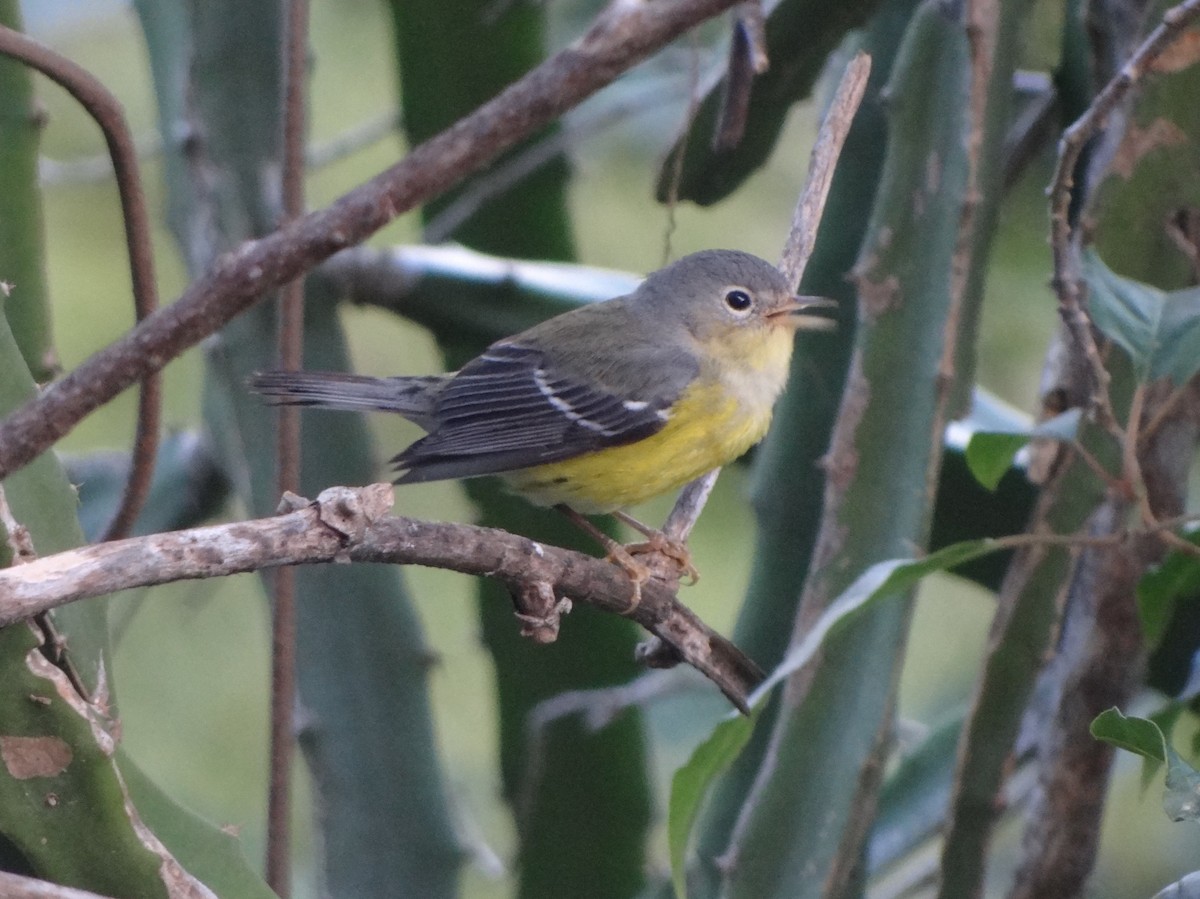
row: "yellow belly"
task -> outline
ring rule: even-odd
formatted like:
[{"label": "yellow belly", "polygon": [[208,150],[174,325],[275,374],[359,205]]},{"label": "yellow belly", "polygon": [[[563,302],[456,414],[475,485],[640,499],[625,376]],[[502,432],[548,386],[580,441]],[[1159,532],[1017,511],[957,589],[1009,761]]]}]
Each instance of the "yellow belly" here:
[{"label": "yellow belly", "polygon": [[597,514],[627,507],[681,486],[712,469],[734,460],[763,437],[770,423],[774,395],[763,396],[759,402],[744,403],[726,389],[706,387],[691,389],[675,406],[665,427],[647,439],[568,460],[507,473],[504,477],[516,491],[538,505],[566,504],[583,513]]}]

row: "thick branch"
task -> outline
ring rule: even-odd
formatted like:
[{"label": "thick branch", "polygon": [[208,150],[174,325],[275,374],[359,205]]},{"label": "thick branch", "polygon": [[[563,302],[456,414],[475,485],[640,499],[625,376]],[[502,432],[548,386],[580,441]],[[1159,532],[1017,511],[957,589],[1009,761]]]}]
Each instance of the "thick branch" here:
[{"label": "thick branch", "polygon": [[[126,589],[182,580],[215,577],[285,565],[356,561],[423,565],[501,579],[518,600],[518,613],[528,613],[521,596],[569,597],[630,618],[673,647],[684,660],[709,678],[743,711],[746,696],[761,679],[761,671],[731,643],[710,629],[677,599],[673,590],[654,578],[641,585],[641,600],[632,609],[633,585],[619,567],[590,556],[549,546],[496,529],[387,516],[393,498],[391,484],[379,484],[357,489],[335,487],[322,492],[315,502],[289,497],[292,510],[275,517],[134,538],[72,550],[0,571],[0,628],[62,604]],[[556,621],[532,621],[522,615],[532,636],[544,639]]]},{"label": "thick branch", "polygon": [[223,257],[174,303],[156,313],[0,423],[0,479],[22,467],[71,430],[85,416],[212,333],[274,289],[342,249],[363,240],[402,213],[435,196],[548,123],[689,28],[733,5],[736,0],[657,0],[651,3],[616,0],[598,17],[588,33],[458,123],[413,150],[402,161],[334,202],[259,240],[248,242]]}]

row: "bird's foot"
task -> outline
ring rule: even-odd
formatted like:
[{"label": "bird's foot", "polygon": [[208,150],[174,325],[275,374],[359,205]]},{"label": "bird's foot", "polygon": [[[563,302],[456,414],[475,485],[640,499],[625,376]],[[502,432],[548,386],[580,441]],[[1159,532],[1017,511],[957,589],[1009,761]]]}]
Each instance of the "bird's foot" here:
[{"label": "bird's foot", "polygon": [[653,575],[652,569],[636,559],[630,547],[608,538],[605,544],[606,554],[606,560],[616,565],[624,571],[631,581],[633,588],[633,592],[628,606],[621,614],[628,615],[637,608],[641,600],[641,588]]},{"label": "bird's foot", "polygon": [[623,512],[616,512],[614,516],[648,538],[645,542],[625,545],[625,549],[631,556],[657,554],[671,560],[675,565],[675,575],[681,580],[686,577],[689,586],[697,584],[699,577],[699,573],[692,561],[692,557],[685,541],[671,538],[658,529],[652,528]]},{"label": "bird's foot", "polygon": [[674,565],[676,576],[681,580],[686,577],[688,586],[697,584],[699,577],[699,573],[692,561],[690,552],[685,542],[671,539],[660,532],[656,532],[645,542],[624,545],[624,550],[632,557],[655,554],[666,558]]},{"label": "bird's foot", "polygon": [[[659,530],[651,528],[622,512],[613,513],[616,517],[644,535],[648,539],[642,543],[622,544],[598,529],[584,517],[568,506],[562,505],[556,507],[579,527],[591,535],[606,550],[606,560],[620,567],[630,579],[634,589],[629,605],[621,614],[630,615],[641,602],[641,588],[651,577],[658,576],[665,579],[673,577],[678,580],[687,577],[689,585],[694,585],[699,579],[699,574],[692,562],[690,553],[684,541],[672,539]],[[667,560],[672,570],[666,572],[660,560]],[[637,556],[652,556],[648,563],[639,560]]]}]

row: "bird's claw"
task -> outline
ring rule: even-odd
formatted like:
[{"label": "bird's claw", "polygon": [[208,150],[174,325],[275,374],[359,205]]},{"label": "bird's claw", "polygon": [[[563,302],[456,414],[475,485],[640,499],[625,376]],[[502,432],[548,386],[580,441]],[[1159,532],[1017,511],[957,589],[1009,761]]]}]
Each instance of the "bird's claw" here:
[{"label": "bird's claw", "polygon": [[620,567],[630,579],[633,587],[633,591],[628,607],[621,613],[627,615],[633,612],[641,602],[641,586],[650,579],[653,573],[650,567],[636,560],[631,546],[622,545],[615,542],[607,548],[606,560]]},{"label": "bird's claw", "polygon": [[625,545],[624,548],[630,556],[658,554],[674,562],[680,579],[686,577],[688,586],[694,586],[699,580],[699,572],[693,563],[689,549],[684,541],[671,539],[661,532],[646,535],[650,538],[645,542]]}]

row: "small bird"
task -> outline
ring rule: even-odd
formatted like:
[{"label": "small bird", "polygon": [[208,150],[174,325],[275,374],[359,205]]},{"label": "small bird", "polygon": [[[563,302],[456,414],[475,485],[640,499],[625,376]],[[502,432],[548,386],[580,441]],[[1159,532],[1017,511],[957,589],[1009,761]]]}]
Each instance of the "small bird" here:
[{"label": "small bird", "polygon": [[[629,554],[652,549],[673,556],[694,576],[686,551],[621,510],[673,489],[737,458],[766,434],[775,402],[785,385],[796,330],[831,328],[830,299],[794,296],[781,271],[758,257],[734,250],[710,250],[689,255],[649,275],[633,293],[570,311],[492,345],[456,372],[432,376],[369,377],[339,373],[274,371],[253,375],[248,385],[271,403],[394,412],[416,423],[428,433],[392,459],[400,484],[500,474],[514,490],[536,504],[558,507],[597,536],[638,585],[649,575]],[[624,548],[590,526],[581,515],[612,512],[646,535],[651,543]]]}]

